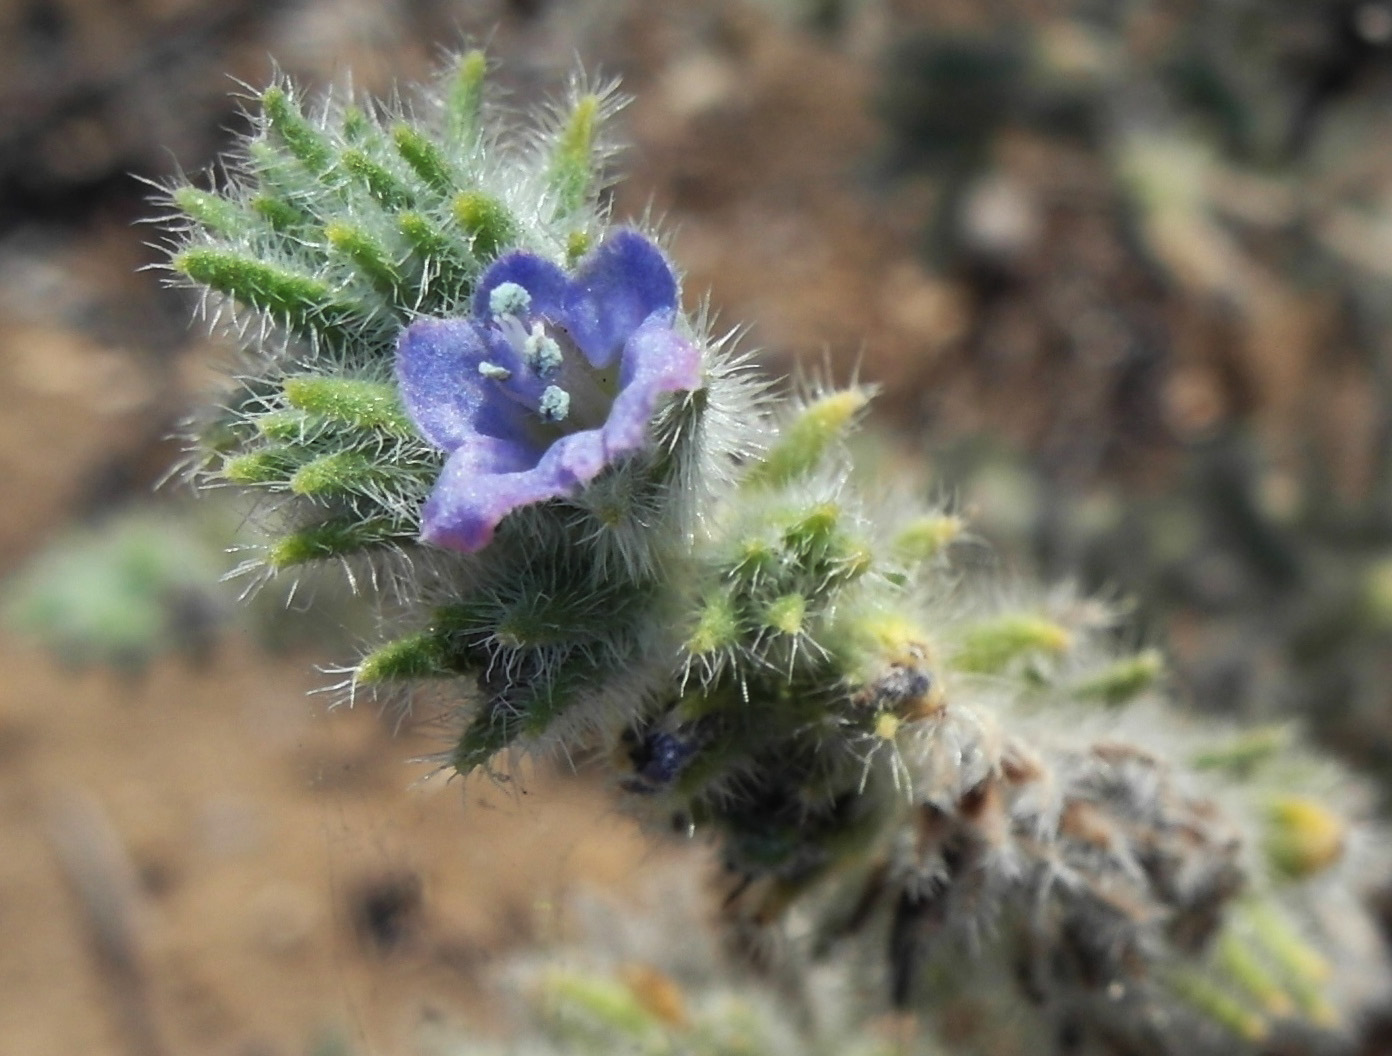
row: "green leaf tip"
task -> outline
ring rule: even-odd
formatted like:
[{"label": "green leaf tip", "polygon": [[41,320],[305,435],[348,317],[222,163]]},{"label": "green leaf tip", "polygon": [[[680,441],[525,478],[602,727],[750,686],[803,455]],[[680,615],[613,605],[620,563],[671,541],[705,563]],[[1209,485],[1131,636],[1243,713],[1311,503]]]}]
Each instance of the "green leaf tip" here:
[{"label": "green leaf tip", "polygon": [[228,296],[243,304],[281,319],[297,331],[330,339],[339,339],[354,319],[362,316],[355,307],[340,301],[326,283],[318,278],[217,247],[199,246],[186,249],[174,256],[172,266],[195,282]]},{"label": "green leaf tip", "polygon": [[459,58],[450,81],[446,99],[446,129],[451,142],[466,149],[475,145],[480,137],[484,84],[488,67],[486,55],[480,48],[465,53]]},{"label": "green leaf tip", "polygon": [[549,181],[557,197],[557,216],[564,216],[576,211],[584,204],[593,189],[595,136],[602,109],[602,97],[588,92],[577,99],[557,139],[552,157]]},{"label": "green leaf tip", "polygon": [[784,428],[779,438],[761,463],[756,464],[750,475],[750,484],[778,486],[805,475],[817,466],[831,446],[848,432],[859,413],[868,404],[872,391],[860,386],[824,394],[808,402]]},{"label": "green leaf tip", "polygon": [[414,203],[415,195],[396,175],[373,159],[362,149],[350,147],[343,152],[341,160],[344,169],[360,183],[382,208],[388,211],[394,211],[410,207]]},{"label": "green leaf tip", "polygon": [[224,460],[219,470],[220,476],[228,482],[243,486],[283,484],[305,457],[304,453],[290,446],[277,445],[236,454]]},{"label": "green leaf tip", "polygon": [[171,195],[174,204],[184,213],[207,229],[222,235],[235,236],[245,231],[249,225],[247,216],[236,204],[220,195],[186,185],[174,189]]},{"label": "green leaf tip", "polygon": [[1060,656],[1072,647],[1073,637],[1067,628],[1043,616],[1023,613],[1010,613],[969,628],[965,633],[954,658],[955,665],[961,670],[976,674],[998,674],[1016,659],[1032,655]]},{"label": "green leaf tip", "polygon": [[399,298],[403,282],[400,271],[390,258],[386,247],[376,238],[359,227],[345,221],[334,221],[325,227],[325,237],[331,246],[348,258],[371,286],[394,304]]},{"label": "green leaf tip", "polygon": [[324,522],[283,536],[275,540],[267,550],[266,564],[275,569],[282,569],[326,558],[342,557],[396,540],[408,540],[412,536],[394,522],[384,518],[363,519],[345,517]]},{"label": "green leaf tip", "polygon": [[319,456],[307,462],[296,470],[289,479],[290,490],[296,494],[312,498],[338,497],[361,492],[380,480],[383,474],[381,468],[360,451],[338,451]]},{"label": "green leaf tip", "polygon": [[413,126],[400,122],[392,127],[391,134],[397,150],[401,157],[427,186],[438,193],[448,194],[454,186],[454,179],[450,172],[444,156],[438,146]]},{"label": "green leaf tip", "polygon": [[379,432],[398,438],[413,438],[415,431],[401,404],[394,384],[363,379],[313,375],[303,375],[287,378],[284,383],[285,398],[292,407],[358,429]]},{"label": "green leaf tip", "polygon": [[1154,686],[1164,673],[1164,660],[1159,650],[1150,649],[1115,661],[1074,687],[1073,692],[1078,699],[1100,703],[1110,707],[1116,707],[1129,702]]},{"label": "green leaf tip", "polygon": [[274,131],[289,152],[312,174],[319,175],[327,171],[333,163],[333,152],[326,138],[306,120],[288,92],[278,84],[264,90],[261,98],[262,108],[270,128]]},{"label": "green leaf tip", "polygon": [[380,646],[362,658],[354,672],[354,682],[364,685],[377,685],[388,682],[417,680],[451,676],[457,673],[449,666],[446,646],[433,631],[424,631],[397,639]]}]

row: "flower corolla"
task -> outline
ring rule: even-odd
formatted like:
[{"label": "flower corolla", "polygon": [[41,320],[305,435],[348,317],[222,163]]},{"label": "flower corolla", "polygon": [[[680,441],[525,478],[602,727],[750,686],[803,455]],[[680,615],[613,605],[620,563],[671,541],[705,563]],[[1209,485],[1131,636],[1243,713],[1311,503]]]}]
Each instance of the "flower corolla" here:
[{"label": "flower corolla", "polygon": [[450,456],[422,511],[422,539],[437,545],[471,553],[487,546],[503,517],[522,507],[575,494],[601,472],[648,446],[651,420],[664,394],[698,389],[702,381],[702,356],[696,344],[675,329],[679,298],[676,278],[659,248],[637,231],[623,228],[610,236],[570,274],[550,260],[523,250],[501,256],[485,272],[475,289],[472,318],[420,319],[404,330],[398,345],[396,371],[404,406],[423,437]]}]

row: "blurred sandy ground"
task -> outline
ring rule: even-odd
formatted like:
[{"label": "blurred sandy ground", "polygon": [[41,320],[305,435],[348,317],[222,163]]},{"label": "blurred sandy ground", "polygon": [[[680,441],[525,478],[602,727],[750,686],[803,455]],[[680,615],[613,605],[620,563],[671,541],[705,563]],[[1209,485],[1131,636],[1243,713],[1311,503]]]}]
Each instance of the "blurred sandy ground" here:
[{"label": "blurred sandy ground", "polygon": [[[1181,372],[1148,362],[1123,375],[1106,356],[1059,361],[1027,305],[1000,319],[1007,356],[984,363],[970,356],[977,306],[959,281],[932,277],[920,260],[928,204],[919,185],[883,180],[884,130],[871,105],[884,26],[831,45],[752,6],[722,0],[228,1],[182,0],[7,0],[0,12],[0,243],[0,576],[12,571],[64,526],[146,498],[178,451],[165,437],[227,362],[227,350],[187,325],[192,304],[159,284],[145,180],[204,170],[238,124],[236,84],[263,85],[276,63],[309,85],[343,84],[376,94],[426,76],[444,50],[471,39],[488,41],[502,82],[519,102],[559,85],[575,64],[620,76],[636,100],[620,120],[629,143],[614,209],[621,218],[651,209],[674,230],[673,253],[730,324],[754,321],[750,338],[779,370],[799,357],[881,381],[902,449],[915,452],[926,436],[992,428],[1024,444],[1096,453],[1122,447],[1138,471],[1170,457],[1175,423],[1215,413],[1215,320],[1197,314]],[[369,708],[326,712],[314,669],[343,653],[267,655],[244,636],[227,631],[204,666],[162,660],[142,677],[70,672],[17,639],[0,637],[0,1051],[48,1054],[275,1054],[432,1052],[461,1022],[497,1025],[488,971],[511,945],[526,942],[568,890],[588,884],[629,891],[654,857],[665,854],[608,809],[601,788],[541,774],[518,790],[434,779],[405,761],[440,747],[431,730],[399,733]],[[1144,316],[1155,297],[1084,208],[1033,251],[1073,262],[1041,296],[1066,318],[1077,304],[1131,296]],[[1075,156],[1027,141],[1014,144],[1013,164],[1051,173],[1068,202],[1084,201],[1097,175]],[[1301,341],[1292,377],[1306,377],[1310,341]],[[1280,412],[1291,384],[1258,398]]]}]

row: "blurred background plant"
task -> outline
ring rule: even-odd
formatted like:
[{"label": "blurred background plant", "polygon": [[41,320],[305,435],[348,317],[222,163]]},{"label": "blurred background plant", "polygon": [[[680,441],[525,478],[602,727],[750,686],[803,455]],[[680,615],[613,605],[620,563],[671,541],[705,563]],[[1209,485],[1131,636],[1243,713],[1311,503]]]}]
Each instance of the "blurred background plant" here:
[{"label": "blurred background plant", "polygon": [[1167,639],[1185,689],[1205,714],[1298,717],[1350,758],[1392,780],[1388,677],[1392,648],[1385,598],[1392,547],[1392,353],[1389,349],[1388,158],[1383,146],[1392,60],[1392,7],[1377,0],[1341,2],[1057,4],[1042,18],[1028,5],[842,4],[801,14],[850,49],[869,36],[883,64],[874,94],[889,135],[881,158],[891,179],[922,182],[932,192],[922,251],[961,317],[957,335],[936,356],[898,364],[893,387],[908,414],[952,421],[964,374],[977,391],[1036,385],[1039,399],[1001,401],[1016,421],[989,412],[990,438],[955,441],[936,453],[941,477],[979,511],[978,527],[1042,571],[1135,600],[1140,625]]},{"label": "blurred background plant", "polygon": [[[1140,624],[1178,660],[1172,673],[1205,711],[1297,719],[1350,756],[1385,772],[1388,749],[1388,436],[1386,84],[1378,4],[1291,4],[971,5],[915,0],[814,5],[809,35],[751,3],[622,2],[363,5],[334,0],[212,8],[196,3],[113,7],[76,1],[10,7],[0,108],[5,165],[0,207],[0,336],[9,406],[0,426],[6,494],[24,496],[0,520],[0,572],[15,573],[66,519],[90,522],[146,491],[176,455],[166,436],[226,355],[184,329],[189,306],[133,274],[155,256],[142,246],[146,190],[127,176],[202,170],[239,121],[227,78],[266,84],[269,52],[306,83],[325,83],[348,69],[367,92],[422,76],[461,30],[492,34],[502,73],[522,99],[559,82],[576,55],[623,78],[638,100],[621,129],[634,141],[615,207],[633,216],[651,201],[680,224],[674,253],[732,320],[755,319],[772,361],[819,352],[882,383],[900,424],[884,441],[897,457],[930,451],[938,475],[1011,558],[1134,601]],[[126,790],[162,780],[198,804],[234,794],[269,818],[294,818],[293,797],[338,783],[339,811],[357,817],[358,803],[394,804],[407,780],[370,714],[348,733],[297,732],[299,747],[265,746],[256,723],[213,726],[212,709],[175,705],[208,694],[153,662],[149,726],[125,711],[119,725],[65,726],[72,685],[7,643],[11,688],[0,723],[21,863],[5,882],[39,906],[44,862],[28,791],[75,767],[103,796],[138,871],[156,1003],[173,1037],[291,1052],[326,1019],[345,1021],[349,1038],[413,1037],[441,1004],[472,1000],[483,966],[512,942],[437,877],[508,908],[531,896],[460,884],[457,812],[428,837],[364,837],[345,868],[351,881],[322,892],[290,845],[316,839],[324,818],[246,853],[223,813],[162,831],[160,809]],[[40,951],[80,950],[81,934],[53,934],[16,930],[8,977],[33,980],[3,1003],[8,1037],[37,1039],[29,1051],[70,1052],[101,990],[39,1000],[74,964]],[[302,657],[266,662],[255,687],[214,659],[213,676],[249,700],[279,684],[281,713],[300,708]],[[415,939],[387,948],[359,937],[355,907],[382,903]],[[378,873],[400,856],[426,881],[418,900],[369,899]],[[579,870],[592,881],[620,886],[628,868],[627,850]],[[200,762],[199,740],[256,762],[237,772]],[[337,970],[355,996],[309,981]],[[265,869],[300,878],[289,887],[261,886]],[[119,562],[121,529],[94,537]],[[479,879],[492,868],[485,853],[462,868]],[[478,811],[469,811],[469,839],[486,842]],[[228,934],[208,934],[208,914],[227,916]],[[198,560],[220,561],[218,530]],[[255,955],[219,955],[251,937]],[[282,943],[257,929],[311,936]]]}]

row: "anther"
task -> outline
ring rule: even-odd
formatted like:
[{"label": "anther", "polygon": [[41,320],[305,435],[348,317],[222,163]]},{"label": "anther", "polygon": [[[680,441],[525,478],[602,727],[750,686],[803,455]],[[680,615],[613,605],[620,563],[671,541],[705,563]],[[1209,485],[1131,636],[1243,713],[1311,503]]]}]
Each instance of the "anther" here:
[{"label": "anther", "polygon": [[519,284],[512,282],[503,282],[491,290],[489,296],[489,310],[495,317],[504,316],[517,316],[525,312],[530,307],[532,298],[529,292]]},{"label": "anther", "polygon": [[487,361],[481,361],[477,366],[477,371],[482,377],[499,382],[505,382],[511,378],[512,373],[509,369]]},{"label": "anther", "polygon": [[538,409],[540,417],[547,422],[559,422],[565,420],[568,415],[570,406],[570,394],[565,390],[552,384],[544,390],[539,400]]},{"label": "anther", "polygon": [[533,323],[531,334],[524,341],[523,355],[528,365],[539,377],[546,378],[552,376],[560,369],[564,361],[562,351],[558,343],[546,334],[541,322]]}]

